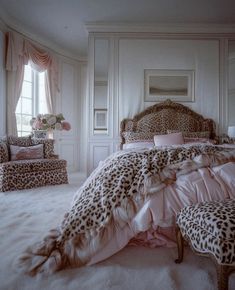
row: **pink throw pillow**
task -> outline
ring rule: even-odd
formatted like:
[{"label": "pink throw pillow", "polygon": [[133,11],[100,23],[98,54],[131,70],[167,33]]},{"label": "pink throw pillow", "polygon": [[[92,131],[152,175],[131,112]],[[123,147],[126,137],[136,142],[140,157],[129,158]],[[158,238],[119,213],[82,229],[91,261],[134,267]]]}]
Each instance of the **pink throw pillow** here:
[{"label": "pink throw pillow", "polygon": [[43,145],[44,144],[38,144],[38,145],[26,147],[22,147],[13,145],[10,145],[11,159],[13,161],[21,160],[36,159],[40,159],[44,158]]},{"label": "pink throw pillow", "polygon": [[174,133],[162,135],[156,135],[154,136],[154,140],[155,146],[175,145],[177,145],[184,144],[184,140],[183,137],[182,132],[177,132],[179,133]]}]

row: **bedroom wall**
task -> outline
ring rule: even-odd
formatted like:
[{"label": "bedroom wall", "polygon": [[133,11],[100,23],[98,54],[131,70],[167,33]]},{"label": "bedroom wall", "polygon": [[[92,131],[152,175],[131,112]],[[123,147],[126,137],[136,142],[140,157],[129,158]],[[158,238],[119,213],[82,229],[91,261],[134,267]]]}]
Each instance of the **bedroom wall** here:
[{"label": "bedroom wall", "polygon": [[[120,129],[120,123],[123,118],[132,118],[135,114],[140,112],[147,107],[155,104],[157,102],[146,102],[144,99],[144,69],[182,70],[193,70],[195,75],[194,84],[194,89],[195,99],[191,102],[182,103],[207,118],[212,118],[216,123],[216,129],[218,136],[227,132],[228,120],[228,116],[232,114],[230,107],[233,103],[228,97],[228,49],[229,43],[235,36],[224,31],[220,33],[215,29],[207,29],[204,25],[201,33],[197,32],[198,27],[192,27],[187,34],[184,29],[175,32],[174,27],[169,35],[164,30],[162,34],[158,30],[144,31],[130,31],[125,27],[120,31],[118,26],[112,28],[94,25],[88,26],[89,34],[88,76],[89,78],[89,103],[88,114],[89,118],[88,151],[88,174],[103,160],[109,155],[119,149],[120,141],[119,131]],[[108,73],[108,100],[107,104],[108,114],[108,130],[107,134],[103,134],[95,135],[93,131],[94,87],[94,81],[96,58],[101,58],[96,47],[97,40],[105,40],[108,44],[109,49],[106,54],[109,60]]]},{"label": "bedroom wall", "polygon": [[184,104],[206,117],[211,118],[219,122],[219,41],[215,40],[193,40],[151,39],[121,39],[119,42],[119,121],[125,117],[131,117],[145,108],[154,104],[153,102],[144,102],[144,69],[158,69],[195,70],[195,101],[184,103]]},{"label": "bedroom wall", "polygon": [[232,125],[235,126],[235,41],[231,41],[229,42],[228,59],[228,125]]},{"label": "bedroom wall", "polygon": [[71,131],[54,131],[55,147],[56,152],[63,159],[67,160],[68,170],[70,172],[79,172],[83,175],[84,170],[83,166],[84,162],[82,160],[83,157],[80,153],[82,149],[83,143],[80,137],[82,128],[81,126],[82,122],[82,98],[84,95],[82,91],[85,80],[82,79],[82,68],[87,64],[62,56],[58,55],[60,71],[60,92],[57,96],[56,103],[57,112],[59,113],[62,112],[65,118],[71,125]]},{"label": "bedroom wall", "polygon": [[4,34],[0,29],[0,136],[4,136],[6,133],[6,78],[4,66]]}]

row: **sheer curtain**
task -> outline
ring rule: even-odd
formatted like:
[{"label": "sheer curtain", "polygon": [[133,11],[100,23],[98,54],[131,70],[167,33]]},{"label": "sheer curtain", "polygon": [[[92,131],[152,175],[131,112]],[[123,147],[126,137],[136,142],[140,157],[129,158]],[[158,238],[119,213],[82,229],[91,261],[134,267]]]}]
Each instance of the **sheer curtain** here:
[{"label": "sheer curtain", "polygon": [[16,107],[21,93],[23,80],[24,76],[24,65],[29,63],[34,69],[40,72],[46,71],[46,97],[47,101],[48,109],[50,113],[55,113],[55,97],[57,92],[59,92],[58,81],[58,69],[57,62],[54,56],[50,53],[44,49],[36,45],[31,41],[25,38],[18,33],[14,32],[8,32],[7,36],[6,65],[7,75],[7,134],[12,135],[17,135],[16,119],[15,114]]}]

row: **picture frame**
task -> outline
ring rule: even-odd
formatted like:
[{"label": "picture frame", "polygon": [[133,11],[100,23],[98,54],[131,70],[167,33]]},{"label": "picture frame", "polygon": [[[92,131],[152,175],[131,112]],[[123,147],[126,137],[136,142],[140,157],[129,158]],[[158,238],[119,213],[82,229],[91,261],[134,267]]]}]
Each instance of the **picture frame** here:
[{"label": "picture frame", "polygon": [[185,102],[195,102],[194,85],[194,80],[195,74],[194,70],[173,70],[151,69],[144,69],[144,102],[159,102],[163,101],[167,99],[171,99],[172,101]]},{"label": "picture frame", "polygon": [[107,109],[94,109],[94,130],[100,130],[104,131],[107,130]]}]

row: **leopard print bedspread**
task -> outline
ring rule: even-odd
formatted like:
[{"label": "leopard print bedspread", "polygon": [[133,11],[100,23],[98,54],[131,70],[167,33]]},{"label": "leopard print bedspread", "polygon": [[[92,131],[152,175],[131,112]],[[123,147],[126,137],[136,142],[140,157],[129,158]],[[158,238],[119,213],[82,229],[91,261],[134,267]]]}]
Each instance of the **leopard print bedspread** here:
[{"label": "leopard print bedspread", "polygon": [[[193,167],[188,161],[194,159],[198,156],[204,156],[198,160],[201,166],[207,166],[211,163],[227,162],[231,156],[227,153],[231,150],[208,145],[195,145],[191,146],[173,148],[144,150],[140,149],[137,151],[121,151],[112,155],[101,165],[93,173],[87,180],[77,193],[74,199],[71,210],[66,214],[59,231],[53,231],[44,241],[37,250],[33,249],[29,250],[26,256],[21,259],[21,263],[30,264],[27,270],[32,274],[41,271],[44,263],[51,266],[45,266],[45,271],[55,271],[70,265],[80,266],[86,263],[91,255],[97,252],[101,247],[105,245],[112,235],[111,225],[123,226],[134,217],[138,210],[144,203],[150,187],[157,184],[166,186],[169,181],[169,172],[174,171],[173,177],[177,179],[177,174],[184,173],[191,168],[195,169],[198,165]],[[32,267],[32,262],[36,255],[40,256],[40,263]],[[50,259],[53,256],[56,261],[53,267]],[[42,263],[42,256],[45,261]]]}]

